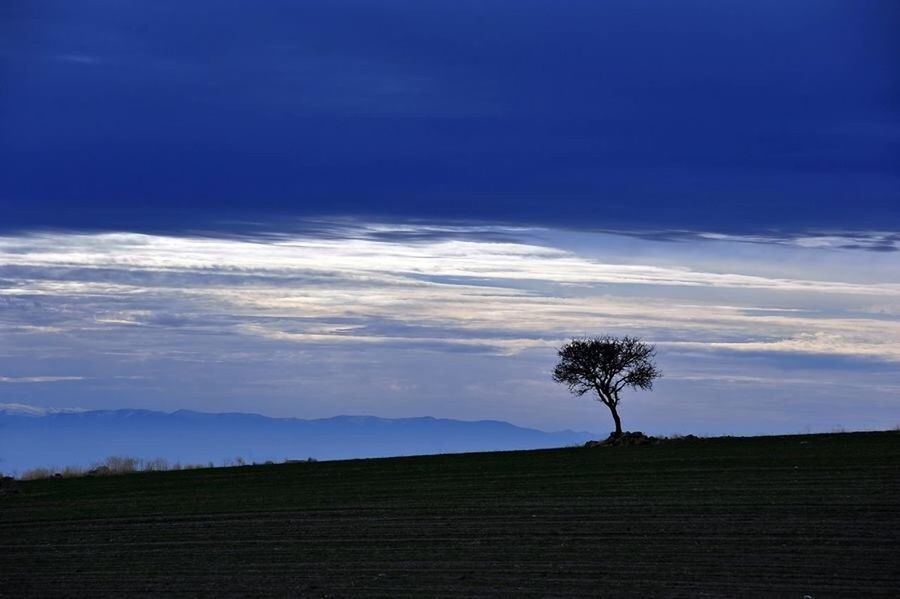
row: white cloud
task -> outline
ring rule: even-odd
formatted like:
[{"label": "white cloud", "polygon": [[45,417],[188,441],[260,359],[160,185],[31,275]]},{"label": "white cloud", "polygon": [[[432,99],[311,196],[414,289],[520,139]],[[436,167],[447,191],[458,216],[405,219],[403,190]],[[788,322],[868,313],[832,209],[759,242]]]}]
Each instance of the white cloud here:
[{"label": "white cloud", "polygon": [[[198,274],[262,275],[266,276],[329,275],[362,282],[414,276],[523,281],[586,285],[613,284],[706,287],[885,296],[900,295],[900,284],[875,282],[864,284],[834,280],[793,279],[698,270],[687,265],[676,267],[645,264],[610,263],[586,258],[558,248],[526,243],[444,240],[417,242],[376,241],[364,239],[297,238],[276,240],[266,243],[255,241],[108,233],[92,235],[62,234],[33,236],[0,239],[0,259],[7,265],[32,268],[87,268],[146,272],[187,272]],[[3,291],[12,294],[21,293],[20,288]]]},{"label": "white cloud", "polygon": [[17,377],[0,376],[0,383],[42,383],[63,382],[84,380],[84,377],[78,376],[39,376]]},{"label": "white cloud", "polygon": [[825,332],[803,333],[787,338],[761,341],[719,342],[665,342],[667,347],[689,347],[711,349],[724,349],[738,351],[767,352],[785,352],[863,357],[900,362],[900,348],[897,344],[897,326],[891,335],[866,334],[864,331],[853,334],[837,334]]},{"label": "white cloud", "polygon": [[800,235],[732,235],[716,233],[700,233],[694,234],[697,238],[718,241],[767,244],[776,244],[804,248],[827,249],[856,249],[874,251],[900,251],[900,236],[895,232],[873,231],[859,233],[835,232],[823,232]]},{"label": "white cloud", "polygon": [[[527,230],[381,224],[349,228],[347,234],[272,236],[253,240],[160,236],[125,233],[83,234],[35,234],[0,238],[0,262],[13,284],[0,289],[0,299],[29,298],[43,302],[6,321],[7,331],[79,330],[121,326],[184,326],[299,343],[447,343],[495,350],[503,354],[556,343],[561,337],[607,329],[642,331],[658,340],[700,344],[712,348],[864,355],[894,360],[900,335],[900,321],[883,317],[900,307],[900,285],[872,275],[866,282],[778,277],[710,271],[689,252],[683,264],[655,264],[651,253],[642,264],[604,261],[532,239],[553,237],[544,231]],[[596,247],[615,247],[615,237],[597,234]],[[792,305],[766,305],[767,294]],[[393,328],[417,326],[416,336]],[[709,300],[710,296],[735,300],[727,304]],[[515,233],[530,237],[533,241],[514,241]],[[382,324],[377,330],[367,327],[375,318]],[[499,232],[508,237],[502,242],[490,238]],[[448,239],[447,235],[467,235],[466,240]],[[365,237],[375,234],[386,235],[381,241]],[[471,239],[484,234],[490,240]]]},{"label": "white cloud", "polygon": [[[791,355],[804,363],[826,356],[864,358],[889,370],[900,358],[900,253],[853,252],[778,244],[752,244],[728,239],[663,242],[611,235],[512,228],[344,224],[297,233],[234,239],[104,233],[97,234],[48,233],[0,236],[0,367],[7,372],[36,371],[91,372],[92,377],[19,377],[15,382],[55,383],[44,385],[0,385],[0,398],[54,401],[63,386],[72,399],[93,406],[152,398],[152,407],[243,410],[307,416],[362,412],[377,399],[379,414],[461,417],[536,418],[553,387],[548,374],[557,345],[567,337],[606,332],[636,334],[659,344],[666,378],[660,389],[721,392],[723,384],[735,384],[746,394],[767,397],[780,391],[770,380],[815,380],[817,375],[787,376],[760,371],[759,355],[771,355],[769,366]],[[553,427],[572,427],[594,408],[575,404],[562,410]],[[900,381],[884,374],[864,394],[886,398]],[[841,375],[824,373],[821,388]],[[544,426],[536,420],[518,420],[523,425]]]},{"label": "white cloud", "polygon": [[64,408],[42,407],[18,403],[0,403],[0,412],[10,415],[35,416],[43,416],[48,414],[65,413],[76,413],[85,411],[79,408]]}]

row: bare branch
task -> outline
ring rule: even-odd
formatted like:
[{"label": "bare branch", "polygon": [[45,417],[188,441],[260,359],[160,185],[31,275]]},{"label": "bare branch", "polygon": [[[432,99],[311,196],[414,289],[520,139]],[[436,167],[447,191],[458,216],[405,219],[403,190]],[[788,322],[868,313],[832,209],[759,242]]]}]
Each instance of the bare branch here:
[{"label": "bare branch", "polygon": [[618,424],[618,418],[615,408],[620,401],[619,394],[625,388],[652,390],[654,380],[662,376],[654,361],[656,353],[653,345],[642,342],[639,338],[626,336],[621,338],[610,336],[573,339],[558,350],[559,361],[553,372],[553,380],[566,385],[573,394],[580,396],[593,390],[601,402],[611,408]]}]

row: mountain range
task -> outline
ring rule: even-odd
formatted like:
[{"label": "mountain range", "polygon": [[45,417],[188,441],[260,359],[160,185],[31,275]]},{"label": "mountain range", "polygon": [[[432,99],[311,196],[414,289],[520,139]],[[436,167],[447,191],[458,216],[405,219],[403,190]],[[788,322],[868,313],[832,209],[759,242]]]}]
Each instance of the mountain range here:
[{"label": "mountain range", "polygon": [[533,449],[581,444],[592,437],[590,433],[569,431],[548,432],[520,427],[501,421],[465,421],[427,417],[391,419],[368,416],[339,416],[322,419],[273,418],[249,413],[207,413],[184,410],[169,413],[134,409],[84,411],[46,409],[14,404],[0,404],[0,472],[15,473],[37,467],[89,466],[113,455],[150,459],[163,458],[173,463],[221,465],[241,458],[245,462],[282,461],[288,459],[330,460],[426,454]]}]

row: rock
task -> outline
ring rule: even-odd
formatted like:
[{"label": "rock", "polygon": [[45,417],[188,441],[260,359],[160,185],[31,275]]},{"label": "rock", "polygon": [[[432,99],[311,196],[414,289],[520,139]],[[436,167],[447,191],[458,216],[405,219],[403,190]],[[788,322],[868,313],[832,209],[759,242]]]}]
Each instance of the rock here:
[{"label": "rock", "polygon": [[646,435],[640,431],[629,432],[619,434],[613,433],[605,440],[601,441],[588,441],[584,447],[612,447],[635,446],[647,446],[659,444],[659,439]]}]

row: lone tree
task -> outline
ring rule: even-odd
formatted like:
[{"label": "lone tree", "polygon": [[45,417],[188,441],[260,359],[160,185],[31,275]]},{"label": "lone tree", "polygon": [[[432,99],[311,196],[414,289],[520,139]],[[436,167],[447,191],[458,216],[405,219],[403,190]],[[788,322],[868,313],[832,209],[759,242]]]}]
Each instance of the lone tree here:
[{"label": "lone tree", "polygon": [[615,437],[622,435],[621,421],[617,409],[620,399],[619,394],[626,386],[635,389],[652,389],[653,381],[660,377],[661,373],[654,363],[655,347],[636,338],[627,336],[621,338],[610,336],[574,339],[560,348],[558,354],[560,359],[552,374],[555,382],[566,384],[573,394],[581,396],[590,391],[596,392],[598,400],[609,408],[615,423]]}]

